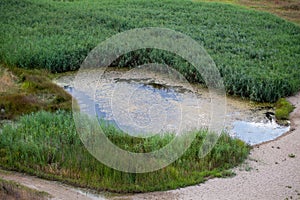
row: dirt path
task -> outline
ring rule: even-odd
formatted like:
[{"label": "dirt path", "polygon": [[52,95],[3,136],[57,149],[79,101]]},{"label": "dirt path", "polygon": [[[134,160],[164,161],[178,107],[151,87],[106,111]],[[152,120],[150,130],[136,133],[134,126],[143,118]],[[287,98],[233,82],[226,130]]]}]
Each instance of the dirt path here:
[{"label": "dirt path", "polygon": [[107,198],[105,198],[99,195],[93,194],[87,191],[69,186],[55,181],[50,181],[38,178],[39,177],[30,176],[19,173],[13,172],[8,172],[0,170],[0,177],[1,179],[10,180],[18,183],[25,186],[39,191],[43,191],[46,192],[51,195],[53,200],[87,200],[96,199],[103,200]]},{"label": "dirt path", "polygon": [[[170,191],[149,193],[115,197],[110,197],[109,199],[121,200],[119,199],[127,200],[144,199],[148,200],[157,199],[163,200],[176,199],[180,200],[183,199],[195,200],[206,199],[214,200],[223,199],[228,199],[232,200],[237,199],[257,199],[266,200],[270,199],[274,200],[279,199],[300,199],[300,108],[300,92],[298,94],[287,99],[294,104],[296,108],[291,115],[292,131],[284,136],[274,141],[256,146],[251,152],[250,158],[241,166],[235,169],[237,175],[231,178],[222,179],[218,178],[209,180],[203,184]],[[8,173],[0,171],[0,178],[8,180],[12,180],[28,187],[46,192],[50,194],[56,199],[78,199],[82,200],[89,199],[105,199],[106,197],[84,192],[77,189],[57,182],[44,180],[38,178],[17,173]]]}]

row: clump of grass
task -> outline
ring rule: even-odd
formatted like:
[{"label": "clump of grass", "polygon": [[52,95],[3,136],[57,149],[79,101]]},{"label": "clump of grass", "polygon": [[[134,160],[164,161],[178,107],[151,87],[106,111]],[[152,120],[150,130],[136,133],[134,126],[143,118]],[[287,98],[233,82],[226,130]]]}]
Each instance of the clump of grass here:
[{"label": "clump of grass", "polygon": [[17,199],[20,200],[26,200],[30,199],[31,200],[44,200],[49,199],[50,195],[49,194],[45,192],[41,192],[24,186],[17,183],[13,181],[9,181],[1,179],[0,180],[0,199],[9,200]]},{"label": "clump of grass", "polygon": [[[234,175],[229,169],[240,163],[247,157],[250,148],[243,142],[237,139],[230,138],[227,134],[222,134],[217,143],[209,154],[203,158],[199,157],[199,150],[207,131],[203,130],[196,133],[196,137],[186,152],[174,163],[160,170],[149,173],[126,173],[109,168],[98,161],[88,153],[75,131],[75,125],[71,114],[65,111],[59,111],[52,113],[43,111],[34,114],[26,115],[20,118],[18,123],[11,125],[5,125],[0,136],[0,166],[7,169],[11,169],[37,175],[46,178],[64,181],[79,186],[91,188],[99,190],[107,190],[115,192],[141,192],[172,189],[185,186],[199,183],[213,177],[224,177]],[[172,136],[168,135],[143,139],[130,136],[113,127],[106,125],[103,128],[108,138],[116,145],[124,149],[135,152],[149,152],[159,149],[171,140]]]},{"label": "clump of grass", "polygon": [[275,115],[276,119],[280,121],[281,120],[288,120],[289,118],[289,114],[294,110],[294,106],[284,98],[281,98],[276,102],[275,106],[276,110],[275,108]]},{"label": "clump of grass", "polygon": [[60,87],[51,82],[50,78],[52,75],[48,72],[44,70],[28,70],[16,68],[12,67],[8,69],[3,66],[0,66],[0,69],[6,71],[0,77],[6,76],[7,73],[14,77],[15,81],[14,87],[13,91],[6,91],[0,92],[1,96],[0,97],[0,120],[7,119],[14,119],[22,114],[26,114],[40,110],[44,110],[53,111],[61,109],[71,110],[72,101],[72,97]]},{"label": "clump of grass", "polygon": [[17,87],[17,82],[16,84],[17,79],[10,71],[5,68],[2,68],[0,65],[0,94],[7,93],[12,93],[16,91]]},{"label": "clump of grass", "polygon": [[12,119],[16,117],[17,116],[35,111],[36,111],[43,107],[43,105],[39,102],[37,100],[34,96],[30,95],[20,94],[11,94],[13,95],[9,95],[0,97],[0,109],[2,109],[2,111],[0,114],[0,119]]}]

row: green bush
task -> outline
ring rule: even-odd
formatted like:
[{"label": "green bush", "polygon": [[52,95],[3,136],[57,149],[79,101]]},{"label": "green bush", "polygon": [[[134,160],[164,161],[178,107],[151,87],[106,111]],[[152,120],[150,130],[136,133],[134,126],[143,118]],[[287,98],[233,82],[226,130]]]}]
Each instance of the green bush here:
[{"label": "green bush", "polygon": [[277,120],[288,120],[289,118],[289,114],[294,110],[294,106],[290,103],[284,98],[280,98],[276,103],[275,105],[276,109],[275,112],[275,116]]}]

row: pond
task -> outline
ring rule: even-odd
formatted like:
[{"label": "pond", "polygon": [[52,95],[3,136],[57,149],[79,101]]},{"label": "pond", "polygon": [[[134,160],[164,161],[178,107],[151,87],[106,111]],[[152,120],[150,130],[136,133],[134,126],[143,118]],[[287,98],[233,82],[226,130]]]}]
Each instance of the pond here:
[{"label": "pond", "polygon": [[[74,80],[77,74],[70,74],[61,77],[54,81],[71,94],[77,101],[81,111],[88,113],[92,115],[96,113],[98,117],[112,124],[133,136],[139,135],[139,137],[149,137],[155,134],[170,132],[183,132],[195,129],[208,127],[210,122],[211,102],[210,95],[208,89],[199,84],[190,84],[181,76],[172,72],[172,78],[170,78],[170,72],[154,70],[144,67],[139,67],[131,69],[123,68],[107,68],[104,72],[100,71],[86,72],[84,76],[80,76],[80,80],[76,79],[76,84],[80,85],[81,90],[74,86]],[[233,137],[237,137],[246,142],[253,145],[272,140],[289,131],[289,126],[282,126],[276,123],[274,116],[274,110],[270,104],[258,103],[235,97],[226,97],[226,115],[224,129]],[[98,81],[91,83],[88,81],[93,76],[99,76]],[[89,84],[94,84],[93,90],[89,89],[84,89]]]}]

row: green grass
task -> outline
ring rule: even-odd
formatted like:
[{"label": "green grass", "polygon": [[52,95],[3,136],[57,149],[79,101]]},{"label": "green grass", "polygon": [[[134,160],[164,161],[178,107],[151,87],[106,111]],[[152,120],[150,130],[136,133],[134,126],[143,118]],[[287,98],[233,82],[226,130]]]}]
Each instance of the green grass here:
[{"label": "green grass", "polygon": [[[300,89],[300,27],[277,17],[271,14],[244,9],[240,7],[215,3],[198,3],[181,0],[165,0],[161,1],[151,0],[120,0],[116,1],[104,0],[53,1],[43,0],[2,0],[0,4],[0,61],[8,65],[26,68],[45,68],[54,72],[60,72],[78,69],[80,64],[88,53],[92,49],[101,41],[117,33],[134,28],[145,27],[166,27],[187,34],[204,46],[215,61],[223,77],[228,94],[246,97],[256,101],[274,102],[283,97],[291,95]],[[135,65],[142,61],[159,61],[175,67],[191,81],[202,82],[201,76],[187,64],[183,60],[175,59],[170,55],[155,51],[139,51],[128,54],[118,65]]]},{"label": "green grass", "polygon": [[277,120],[288,120],[289,118],[289,114],[294,110],[294,106],[290,103],[284,98],[282,98],[278,100],[275,105],[275,116]]},{"label": "green grass", "polygon": [[[7,169],[30,173],[45,178],[63,181],[74,185],[91,188],[99,190],[106,190],[116,192],[141,192],[172,189],[185,186],[199,183],[213,177],[224,177],[234,175],[229,169],[242,162],[247,156],[251,148],[240,140],[231,138],[225,134],[220,137],[217,143],[209,154],[203,158],[199,158],[199,148],[207,132],[203,131],[198,131],[195,139],[192,144],[182,157],[172,164],[160,170],[149,173],[127,173],[115,170],[105,166],[98,161],[87,152],[75,131],[75,125],[71,114],[65,111],[59,111],[52,113],[43,111],[37,113],[23,116],[17,123],[10,125],[5,125],[0,134],[0,166]],[[145,139],[138,138],[127,135],[110,126],[104,126],[105,133],[110,140],[115,144],[126,150],[136,152],[149,152],[159,149],[166,144],[172,139],[172,135],[156,136]]]},{"label": "green grass", "polygon": [[0,178],[0,199],[7,200],[13,199],[24,200],[29,200],[27,199],[34,200],[40,200],[47,199],[51,196],[49,194],[45,192],[41,192],[24,186],[17,183],[13,181],[10,181],[4,180]]}]

